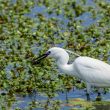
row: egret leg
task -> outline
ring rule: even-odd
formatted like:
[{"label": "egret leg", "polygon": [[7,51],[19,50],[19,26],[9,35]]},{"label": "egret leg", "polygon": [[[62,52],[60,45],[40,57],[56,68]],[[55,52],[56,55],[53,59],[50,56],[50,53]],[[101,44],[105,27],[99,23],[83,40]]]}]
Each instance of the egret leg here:
[{"label": "egret leg", "polygon": [[98,94],[96,98],[96,101],[101,101],[102,97],[101,98],[101,93],[102,89],[99,89],[98,92]]},{"label": "egret leg", "polygon": [[66,89],[66,102],[68,103],[69,102],[68,97],[68,91]]},{"label": "egret leg", "polygon": [[90,94],[88,93],[86,93],[87,101],[90,101]]},{"label": "egret leg", "polygon": [[96,101],[101,101],[102,97],[101,99],[101,93],[99,91],[98,94],[96,98]]},{"label": "egret leg", "polygon": [[87,101],[90,101],[90,93],[89,95],[91,88],[91,86],[88,82],[87,85],[87,91],[86,95],[87,97]]}]

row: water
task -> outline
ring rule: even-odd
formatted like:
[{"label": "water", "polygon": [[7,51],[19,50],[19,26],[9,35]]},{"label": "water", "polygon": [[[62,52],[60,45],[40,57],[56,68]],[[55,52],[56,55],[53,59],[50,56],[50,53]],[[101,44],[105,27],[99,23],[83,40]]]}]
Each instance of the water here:
[{"label": "water", "polygon": [[[17,96],[18,103],[13,104],[13,109],[17,107],[22,108],[20,109],[25,109],[28,105],[29,107],[29,103],[33,101],[33,100],[37,102],[37,101],[44,102],[47,100],[47,97],[37,94],[30,94],[32,95],[28,95],[24,97],[20,96]],[[86,100],[86,96],[85,93],[86,93],[84,89],[80,90],[76,89],[74,91],[72,90],[67,93],[67,96],[69,100],[74,99],[78,99],[76,98],[81,99],[82,99]],[[56,97],[51,100],[60,100],[64,102],[63,106],[62,104],[61,106],[61,110],[69,110],[75,106],[68,106],[68,104],[66,102],[66,93],[59,93],[57,97]],[[106,105],[98,105],[94,106],[96,107],[96,110],[110,110],[110,105],[108,104]],[[110,93],[106,93],[108,94],[102,94],[102,100],[105,101],[110,101]],[[97,93],[93,93],[93,91],[90,95],[92,101],[95,101],[96,96],[97,98]],[[34,109],[37,110],[44,110],[40,108],[38,109]],[[79,107],[78,105],[77,109]]]}]

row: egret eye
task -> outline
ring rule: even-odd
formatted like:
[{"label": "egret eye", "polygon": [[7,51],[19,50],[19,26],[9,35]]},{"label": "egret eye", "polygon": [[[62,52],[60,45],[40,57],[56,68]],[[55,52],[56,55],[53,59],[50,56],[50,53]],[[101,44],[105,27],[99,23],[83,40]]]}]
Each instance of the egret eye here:
[{"label": "egret eye", "polygon": [[52,53],[50,52],[52,51],[48,51],[48,54]]},{"label": "egret eye", "polygon": [[51,54],[51,51],[48,51],[47,54],[47,56]]},{"label": "egret eye", "polygon": [[51,51],[47,51],[46,54],[47,56],[50,55]]}]

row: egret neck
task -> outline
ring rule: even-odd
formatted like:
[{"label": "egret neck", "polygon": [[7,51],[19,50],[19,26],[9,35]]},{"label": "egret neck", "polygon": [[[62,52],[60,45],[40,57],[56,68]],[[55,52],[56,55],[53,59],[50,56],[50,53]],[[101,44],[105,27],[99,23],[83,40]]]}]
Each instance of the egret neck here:
[{"label": "egret neck", "polygon": [[59,68],[62,72],[66,74],[73,75],[76,77],[78,77],[78,75],[74,73],[77,73],[75,72],[74,63],[70,64],[68,64],[69,56],[61,55],[62,56],[57,59],[57,64]]}]

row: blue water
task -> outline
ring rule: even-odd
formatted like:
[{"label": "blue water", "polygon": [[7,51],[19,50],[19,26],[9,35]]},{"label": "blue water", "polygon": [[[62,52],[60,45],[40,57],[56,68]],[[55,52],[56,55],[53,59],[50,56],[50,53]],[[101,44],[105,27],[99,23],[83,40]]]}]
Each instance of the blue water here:
[{"label": "blue water", "polygon": [[[15,102],[15,104],[13,104],[13,108],[19,107],[19,108],[23,109],[27,107],[28,105],[29,107],[29,103],[34,100],[34,101],[38,102],[36,101],[43,102],[47,100],[47,97],[43,96],[39,94],[30,94],[32,95],[28,95],[24,97],[20,96],[17,96],[18,103]],[[75,99],[80,98],[86,100],[86,94],[85,96],[86,93],[84,89],[81,90],[75,89],[76,90],[72,90],[67,93],[67,96],[69,100],[71,99]],[[58,96],[57,96],[51,100],[60,100],[64,103],[66,104],[66,93],[59,93]],[[102,100],[105,101],[110,101],[110,93],[106,93],[108,94],[102,94]],[[96,96],[97,98],[97,93],[95,93],[91,92],[90,96],[92,101],[95,101]],[[61,106],[61,110],[71,110],[69,109],[74,107],[69,106]],[[34,109],[37,110],[44,110],[40,108],[38,109]]]}]

